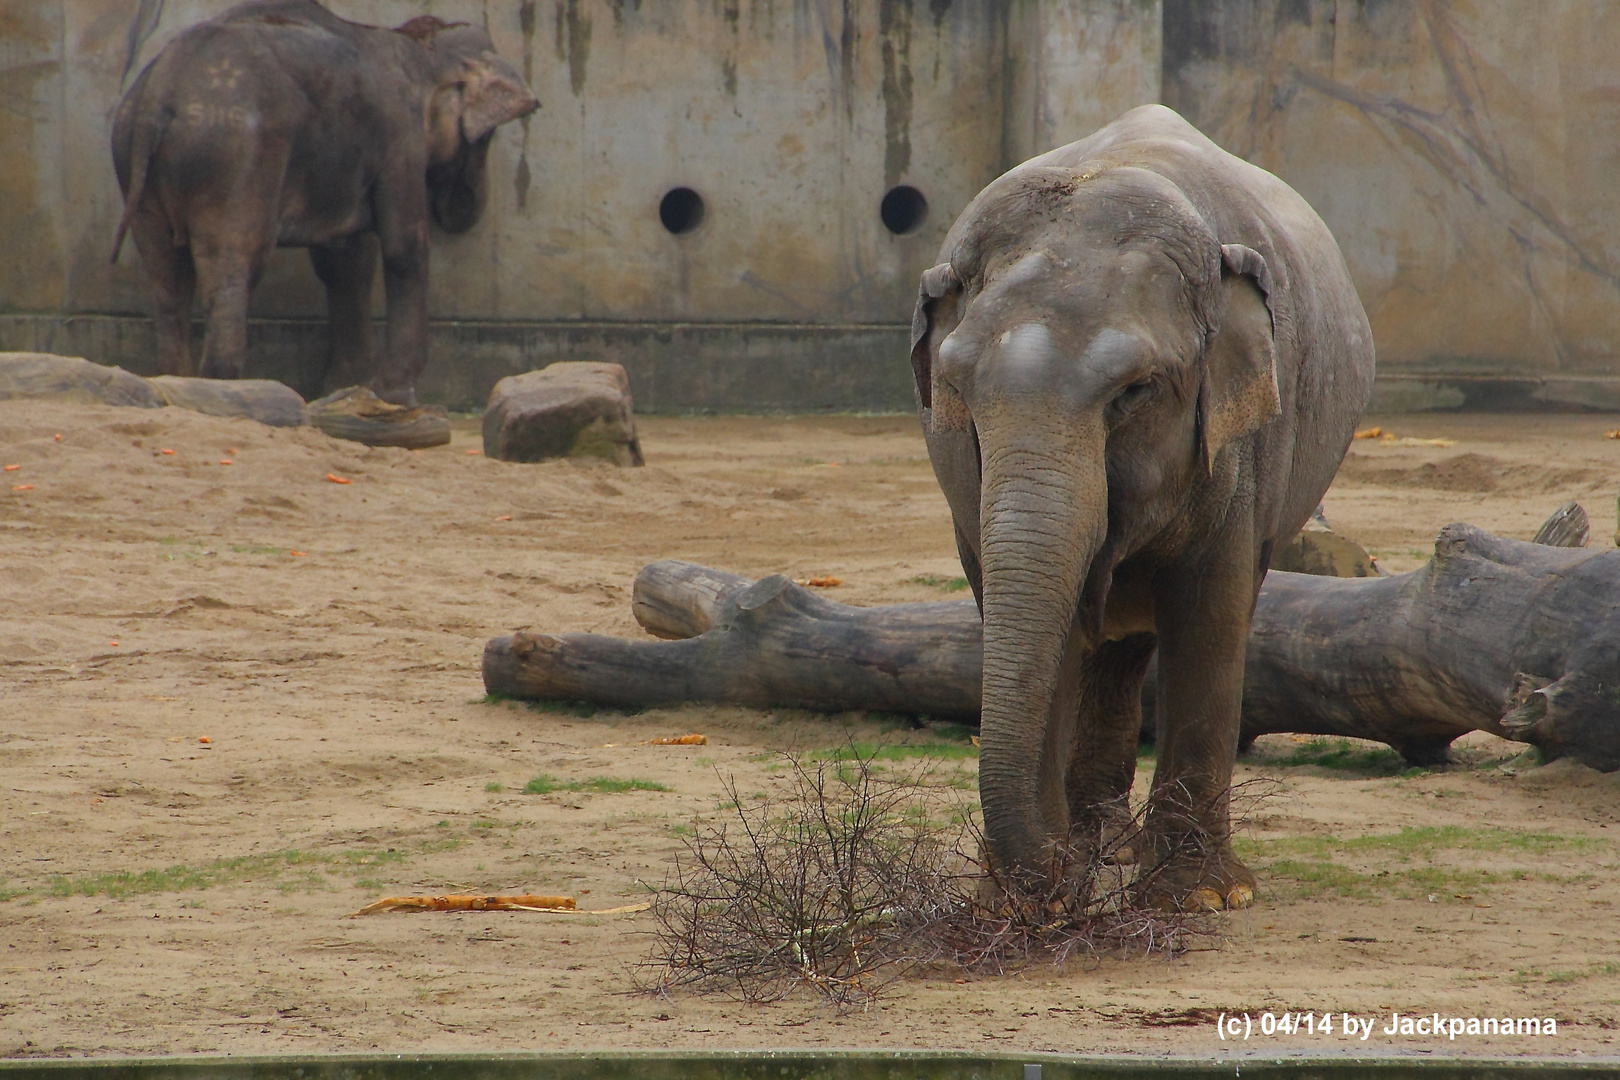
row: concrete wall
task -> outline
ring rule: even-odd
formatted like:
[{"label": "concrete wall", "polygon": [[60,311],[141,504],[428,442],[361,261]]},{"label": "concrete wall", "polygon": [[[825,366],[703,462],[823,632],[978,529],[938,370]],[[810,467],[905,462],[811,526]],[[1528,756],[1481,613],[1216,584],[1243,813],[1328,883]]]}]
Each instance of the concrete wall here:
[{"label": "concrete wall", "polygon": [[1551,377],[1620,375],[1620,132],[1620,6],[1601,0],[1266,0],[1217,5],[1195,0],[1165,0],[1163,99],[1225,147],[1288,180],[1323,215],[1341,244],[1374,328],[1381,374]]},{"label": "concrete wall", "polygon": [[[1598,0],[1430,0],[1069,0],[328,0],[346,18],[393,25],[422,12],[482,23],[542,98],[542,110],[496,136],[489,212],[469,235],[434,237],[434,353],[423,391],[475,406],[495,377],[558,357],[624,361],[644,407],[910,407],[903,338],[917,281],[954,216],[983,185],[1017,161],[1083,135],[1135,104],[1164,99],[1226,146],[1285,177],[1319,208],[1343,244],[1379,341],[1382,390],[1432,405],[1457,404],[1485,381],[1510,399],[1562,378],[1556,397],[1586,400],[1620,372],[1620,214],[1611,180],[1620,151],[1620,97],[1609,74],[1620,47],[1620,9]],[[115,267],[106,260],[121,206],[105,143],[134,39],[137,70],[179,30],[228,6],[225,0],[0,0],[0,244],[0,348],[54,348],[142,370],[151,357],[147,304],[132,244]],[[302,252],[281,251],[253,300],[254,370],[283,376],[307,391],[319,366],[322,297]],[[882,195],[899,183],[924,192],[930,213],[917,231],[896,237],[878,219]],[[706,219],[692,234],[672,236],[658,220],[658,199],[680,184],[704,196]]]}]

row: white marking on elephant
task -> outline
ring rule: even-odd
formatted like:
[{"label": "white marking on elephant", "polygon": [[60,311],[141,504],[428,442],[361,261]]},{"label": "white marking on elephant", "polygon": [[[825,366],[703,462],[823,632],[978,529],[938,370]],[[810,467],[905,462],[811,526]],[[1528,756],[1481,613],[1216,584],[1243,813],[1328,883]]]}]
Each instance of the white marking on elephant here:
[{"label": "white marking on elephant", "polygon": [[1044,375],[1049,372],[1057,353],[1057,343],[1050,329],[1043,323],[1027,322],[1003,333],[998,342],[998,369],[1008,391],[1035,390],[1045,383]]}]

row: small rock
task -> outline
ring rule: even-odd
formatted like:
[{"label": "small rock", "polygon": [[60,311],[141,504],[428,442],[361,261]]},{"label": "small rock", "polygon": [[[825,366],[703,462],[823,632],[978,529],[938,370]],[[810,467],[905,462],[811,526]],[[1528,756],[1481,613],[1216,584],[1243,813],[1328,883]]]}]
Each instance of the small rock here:
[{"label": "small rock", "polygon": [[597,457],[628,467],[645,464],[636,433],[628,378],[621,364],[593,362],[557,362],[541,370],[504,378],[495,385],[483,421],[484,455],[508,461],[533,462],[560,457]]},{"label": "small rock", "polygon": [[161,408],[166,402],[148,381],[121,368],[96,364],[85,359],[44,353],[0,353],[0,400],[37,399],[88,404],[101,404]]},{"label": "small rock", "polygon": [[1269,567],[1279,571],[1348,578],[1361,577],[1377,577],[1384,576],[1368,552],[1357,543],[1329,529],[1314,528],[1309,523],[1289,544],[1275,551]]},{"label": "small rock", "polygon": [[275,380],[229,380],[172,376],[159,376],[145,380],[155,389],[166,404],[221,417],[240,417],[255,420],[270,426],[291,427],[309,424],[303,398],[289,387]]},{"label": "small rock", "polygon": [[418,449],[448,444],[451,440],[451,429],[446,411],[442,406],[432,405],[412,407],[394,404],[380,399],[369,388],[356,386],[343,389],[308,404],[309,422],[330,436],[371,445]]}]

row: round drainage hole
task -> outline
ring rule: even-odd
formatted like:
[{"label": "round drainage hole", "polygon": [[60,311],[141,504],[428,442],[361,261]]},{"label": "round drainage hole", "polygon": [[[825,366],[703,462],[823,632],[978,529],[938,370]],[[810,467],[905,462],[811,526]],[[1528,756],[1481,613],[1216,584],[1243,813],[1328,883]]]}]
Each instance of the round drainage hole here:
[{"label": "round drainage hole", "polygon": [[927,216],[928,206],[925,196],[916,188],[908,185],[901,185],[890,189],[884,196],[880,205],[880,217],[885,227],[894,235],[907,235],[917,230],[924,222]]},{"label": "round drainage hole", "polygon": [[672,234],[683,235],[694,231],[703,221],[705,214],[705,205],[702,196],[693,189],[686,187],[676,187],[666,192],[659,205],[659,217],[665,228]]}]

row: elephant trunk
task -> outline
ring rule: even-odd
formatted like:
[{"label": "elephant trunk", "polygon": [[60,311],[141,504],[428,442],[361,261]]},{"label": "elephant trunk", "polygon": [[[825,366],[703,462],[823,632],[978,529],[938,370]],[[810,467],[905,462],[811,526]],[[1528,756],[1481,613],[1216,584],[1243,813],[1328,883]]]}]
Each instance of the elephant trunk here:
[{"label": "elephant trunk", "polygon": [[[1049,776],[1043,788],[1043,769],[1063,771],[1067,749],[1046,747],[1048,718],[1068,637],[1075,622],[1082,584],[1107,532],[1107,486],[1104,456],[1106,434],[1100,422],[1074,424],[1073,420],[1039,429],[1024,416],[1014,424],[992,424],[980,431],[983,454],[980,549],[983,589],[984,650],[979,784],[990,858],[1003,871],[1035,881],[1049,874],[1049,832],[1064,819],[1063,809],[1041,805],[1062,795],[1062,785]],[[1014,439],[998,438],[997,428],[1017,431]]]},{"label": "elephant trunk", "polygon": [[473,144],[463,141],[455,156],[448,162],[428,167],[427,178],[431,212],[436,223],[449,234],[461,234],[471,229],[482,215],[487,199],[486,161],[491,137],[487,135]]}]

